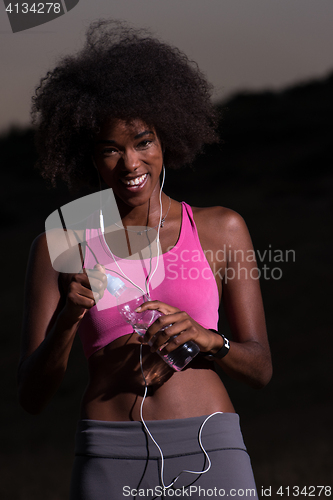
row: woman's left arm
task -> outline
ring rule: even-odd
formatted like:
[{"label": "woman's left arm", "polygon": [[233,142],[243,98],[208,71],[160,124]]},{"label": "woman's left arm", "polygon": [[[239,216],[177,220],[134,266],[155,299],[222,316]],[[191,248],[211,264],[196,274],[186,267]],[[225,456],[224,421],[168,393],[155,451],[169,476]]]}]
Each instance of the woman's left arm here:
[{"label": "woman's left arm", "polygon": [[222,290],[222,299],[225,312],[232,334],[233,339],[230,343],[230,348],[228,354],[220,360],[215,360],[229,376],[241,380],[257,388],[262,388],[270,381],[272,374],[272,363],[266,329],[264,310],[259,282],[259,274],[252,243],[246,224],[240,215],[232,211],[228,211],[227,219],[224,226],[224,235],[227,252],[227,264],[224,275]]},{"label": "woman's left arm", "polygon": [[214,242],[214,247],[227,249],[227,263],[223,270],[222,299],[225,311],[231,330],[233,339],[230,343],[230,348],[227,354],[222,359],[214,358],[214,354],[218,353],[224,345],[223,337],[201,326],[185,312],[159,301],[146,302],[142,305],[141,310],[152,309],[158,310],[164,314],[151,325],[144,336],[140,341],[149,343],[152,351],[163,348],[165,353],[170,352],[188,340],[192,340],[197,343],[202,352],[209,352],[226,373],[233,378],[243,381],[256,388],[262,388],[268,383],[272,375],[272,366],[269,346],[267,337],[264,312],[258,277],[258,271],[251,239],[245,223],[241,216],[230,210],[224,209],[221,220],[212,225],[212,234],[220,234],[224,241]]}]

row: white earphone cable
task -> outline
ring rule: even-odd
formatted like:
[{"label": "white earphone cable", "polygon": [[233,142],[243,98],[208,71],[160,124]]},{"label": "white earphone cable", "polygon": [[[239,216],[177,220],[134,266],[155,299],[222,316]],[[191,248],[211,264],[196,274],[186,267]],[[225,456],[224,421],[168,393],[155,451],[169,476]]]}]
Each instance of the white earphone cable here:
[{"label": "white earphone cable", "polygon": [[149,285],[158,267],[160,254],[160,233],[161,223],[163,212],[163,208],[161,198],[162,190],[164,185],[165,179],[165,168],[163,163],[163,174],[162,181],[159,193],[160,214],[158,226],[156,242],[157,242],[157,254],[156,265],[154,270],[151,275],[150,274],[146,283],[147,292],[148,298],[149,296]]},{"label": "white earphone cable", "polygon": [[[203,474],[209,471],[211,467],[211,461],[209,456],[202,443],[202,432],[206,422],[216,414],[221,414],[224,412],[215,412],[209,415],[200,426],[198,438],[199,444],[208,462],[207,466],[204,470],[196,471],[183,469],[169,485],[165,485],[164,478],[164,469],[165,461],[162,449],[161,448],[154,438],[143,418],[143,405],[147,395],[148,386],[143,369],[142,350],[143,346],[141,343],[140,348],[140,367],[145,386],[143,396],[140,407],[140,419],[147,433],[159,451],[161,458],[161,468],[160,475],[163,488],[167,489],[172,487],[183,473],[198,474]],[[146,292],[138,285],[131,280],[123,271],[118,264],[114,256],[105,239],[105,232],[104,219],[102,209],[102,205],[100,205],[100,213],[99,217],[102,236],[106,245],[109,249],[111,255],[122,276],[130,282],[134,286],[139,289],[142,293],[150,298],[149,289],[149,285],[158,267],[160,254],[160,239],[159,239],[163,208],[161,198],[162,191],[165,179],[165,168],[163,164],[163,176],[159,194],[160,214],[156,240],[157,244],[157,256],[155,270],[148,276],[148,280],[146,280]]]},{"label": "white earphone cable", "polygon": [[162,218],[163,212],[163,208],[161,199],[161,195],[164,184],[165,178],[165,168],[163,164],[163,176],[159,194],[160,214],[158,226],[156,242],[157,242],[157,254],[156,265],[154,270],[151,275],[148,276],[148,279],[145,284],[146,286],[146,292],[138,285],[129,278],[123,271],[120,267],[113,253],[107,243],[105,239],[105,232],[104,219],[102,210],[102,206],[100,206],[100,213],[99,217],[100,221],[100,227],[103,239],[105,244],[108,248],[112,257],[114,262],[118,268],[121,274],[134,286],[139,289],[142,293],[150,298],[149,285],[153,276],[157,270],[159,264],[160,250],[160,241],[159,237],[160,233],[160,226]]},{"label": "white earphone cable", "polygon": [[165,490],[172,487],[183,473],[197,474],[202,474],[206,473],[210,470],[211,466],[211,461],[209,456],[207,452],[202,443],[202,432],[205,425],[208,420],[214,416],[218,414],[223,414],[223,412],[218,411],[213,413],[206,417],[206,418],[200,427],[198,438],[199,444],[204,454],[207,459],[208,463],[207,467],[203,470],[199,471],[185,470],[187,469],[182,470],[176,477],[169,485],[165,485],[164,478],[164,467],[165,461],[162,449],[161,448],[156,441],[153,436],[145,422],[143,416],[143,405],[147,395],[148,386],[146,380],[143,370],[142,351],[143,346],[141,343],[140,348],[140,366],[145,385],[144,394],[140,407],[140,419],[147,433],[159,451],[161,458],[161,467],[160,476],[162,485]]}]

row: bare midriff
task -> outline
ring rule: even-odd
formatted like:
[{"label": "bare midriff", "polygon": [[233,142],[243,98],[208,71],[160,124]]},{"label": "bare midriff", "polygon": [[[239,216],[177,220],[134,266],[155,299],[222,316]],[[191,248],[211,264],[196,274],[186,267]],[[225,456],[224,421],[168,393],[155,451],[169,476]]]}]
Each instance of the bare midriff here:
[{"label": "bare midriff", "polygon": [[[143,345],[143,369],[148,387],[146,399],[143,406],[143,416],[145,420],[155,420],[178,419],[207,415],[217,411],[226,412],[231,412],[235,411],[224,385],[214,369],[213,363],[199,355],[182,371],[176,372],[171,368],[155,353],[151,353],[149,346]],[[107,346],[93,354],[88,360],[90,380],[82,401],[81,418],[109,421],[140,421],[140,407],[144,393],[144,381],[140,366],[140,344],[137,339],[137,334],[133,333],[117,339]]]}]

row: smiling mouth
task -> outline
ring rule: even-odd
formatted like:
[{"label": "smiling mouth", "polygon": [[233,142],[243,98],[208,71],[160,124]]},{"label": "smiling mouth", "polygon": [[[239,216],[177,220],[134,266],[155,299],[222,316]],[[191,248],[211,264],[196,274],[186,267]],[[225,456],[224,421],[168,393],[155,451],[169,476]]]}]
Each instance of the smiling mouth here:
[{"label": "smiling mouth", "polygon": [[121,179],[121,182],[127,186],[130,187],[138,187],[142,185],[145,181],[148,175],[147,173],[133,179],[124,179],[126,178]]}]

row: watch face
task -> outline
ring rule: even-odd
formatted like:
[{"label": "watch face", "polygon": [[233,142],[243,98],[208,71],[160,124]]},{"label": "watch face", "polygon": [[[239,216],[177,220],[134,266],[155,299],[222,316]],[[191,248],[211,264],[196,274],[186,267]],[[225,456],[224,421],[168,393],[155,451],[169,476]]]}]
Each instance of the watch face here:
[{"label": "watch face", "polygon": [[215,354],[207,353],[201,353],[206,359],[212,361],[215,359],[221,359],[229,352],[230,346],[230,341],[221,333],[213,329],[208,329],[214,333],[218,334],[220,336],[224,339],[224,344],[220,350],[216,353]]}]

